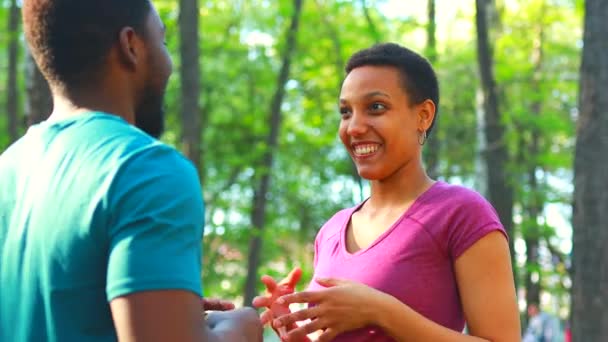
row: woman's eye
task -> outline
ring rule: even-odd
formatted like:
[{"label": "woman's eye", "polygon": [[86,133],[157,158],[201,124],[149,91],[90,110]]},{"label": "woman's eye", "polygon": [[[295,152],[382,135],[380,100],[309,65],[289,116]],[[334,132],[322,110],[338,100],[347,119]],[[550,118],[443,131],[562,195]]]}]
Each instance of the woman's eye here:
[{"label": "woman's eye", "polygon": [[381,111],[386,110],[386,106],[381,103],[373,103],[370,107],[372,111]]},{"label": "woman's eye", "polygon": [[339,111],[342,116],[349,114],[350,110],[349,109],[344,107],[345,108],[340,108]]}]

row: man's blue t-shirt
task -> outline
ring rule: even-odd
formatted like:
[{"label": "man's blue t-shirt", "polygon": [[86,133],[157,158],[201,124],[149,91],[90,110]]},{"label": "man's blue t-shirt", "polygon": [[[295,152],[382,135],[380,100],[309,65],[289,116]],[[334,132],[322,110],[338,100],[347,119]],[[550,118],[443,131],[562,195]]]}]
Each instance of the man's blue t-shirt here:
[{"label": "man's blue t-shirt", "polygon": [[112,299],[138,291],[170,289],[182,289],[201,295],[201,241],[203,232],[204,210],[198,174],[192,164],[174,149],[149,136],[117,116],[100,113],[86,113],[62,120],[32,126],[25,135],[0,156],[0,341],[18,342],[23,341],[116,341],[109,303]]}]

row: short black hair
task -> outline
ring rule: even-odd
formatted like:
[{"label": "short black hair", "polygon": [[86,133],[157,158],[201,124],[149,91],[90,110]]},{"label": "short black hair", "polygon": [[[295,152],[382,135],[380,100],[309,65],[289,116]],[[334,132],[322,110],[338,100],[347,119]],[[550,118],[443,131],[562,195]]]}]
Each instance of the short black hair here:
[{"label": "short black hair", "polygon": [[399,72],[403,88],[407,93],[414,104],[418,104],[428,99],[434,102],[436,109],[435,117],[426,133],[429,134],[434,126],[437,116],[439,105],[439,87],[437,77],[435,72],[429,61],[417,53],[409,49],[394,43],[381,43],[357,52],[350,57],[345,68],[346,74],[349,74],[353,69],[364,66],[390,66],[396,68]]},{"label": "short black hair", "polygon": [[150,0],[25,0],[22,9],[25,36],[33,56],[42,73],[50,83],[68,88],[93,80],[103,71],[110,48],[118,41],[120,31],[125,27],[132,27],[139,35],[144,35],[146,19],[151,9]]}]

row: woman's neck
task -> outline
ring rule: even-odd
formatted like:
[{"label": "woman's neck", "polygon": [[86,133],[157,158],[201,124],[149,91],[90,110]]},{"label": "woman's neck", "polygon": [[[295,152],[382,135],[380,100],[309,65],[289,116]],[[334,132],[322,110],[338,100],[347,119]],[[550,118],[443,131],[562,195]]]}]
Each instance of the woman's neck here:
[{"label": "woman's neck", "polygon": [[371,207],[376,208],[383,208],[400,207],[404,205],[408,205],[433,185],[436,182],[430,178],[422,166],[422,160],[414,161],[407,164],[388,177],[382,180],[375,180],[371,182],[371,194],[368,202]]}]

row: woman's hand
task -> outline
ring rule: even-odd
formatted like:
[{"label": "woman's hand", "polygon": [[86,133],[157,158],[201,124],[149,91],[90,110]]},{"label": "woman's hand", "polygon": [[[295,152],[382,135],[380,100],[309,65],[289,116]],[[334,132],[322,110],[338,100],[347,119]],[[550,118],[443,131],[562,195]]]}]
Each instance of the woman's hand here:
[{"label": "woman's hand", "polygon": [[330,341],[342,333],[375,324],[375,309],[382,300],[386,300],[387,295],[379,291],[362,284],[346,280],[336,279],[315,279],[316,282],[327,288],[319,291],[307,291],[286,295],[276,300],[278,304],[287,306],[293,303],[308,303],[315,306],[278,317],[272,322],[275,329],[287,326],[292,327],[296,322],[310,319],[311,322],[292,329],[283,337],[283,341],[301,341],[309,334],[319,330],[323,331],[316,341],[322,342]]},{"label": "woman's hand", "polygon": [[[280,297],[285,295],[294,293],[295,288],[301,277],[302,273],[301,269],[296,267],[282,280],[278,283],[271,277],[265,274],[261,279],[266,287],[266,295],[255,297],[252,303],[254,307],[259,308],[263,307],[267,308],[261,315],[262,324],[270,323],[274,318],[291,313],[288,304],[280,304],[275,301]],[[284,326],[280,329],[275,329],[280,338],[288,331],[297,327],[295,324]]]}]

